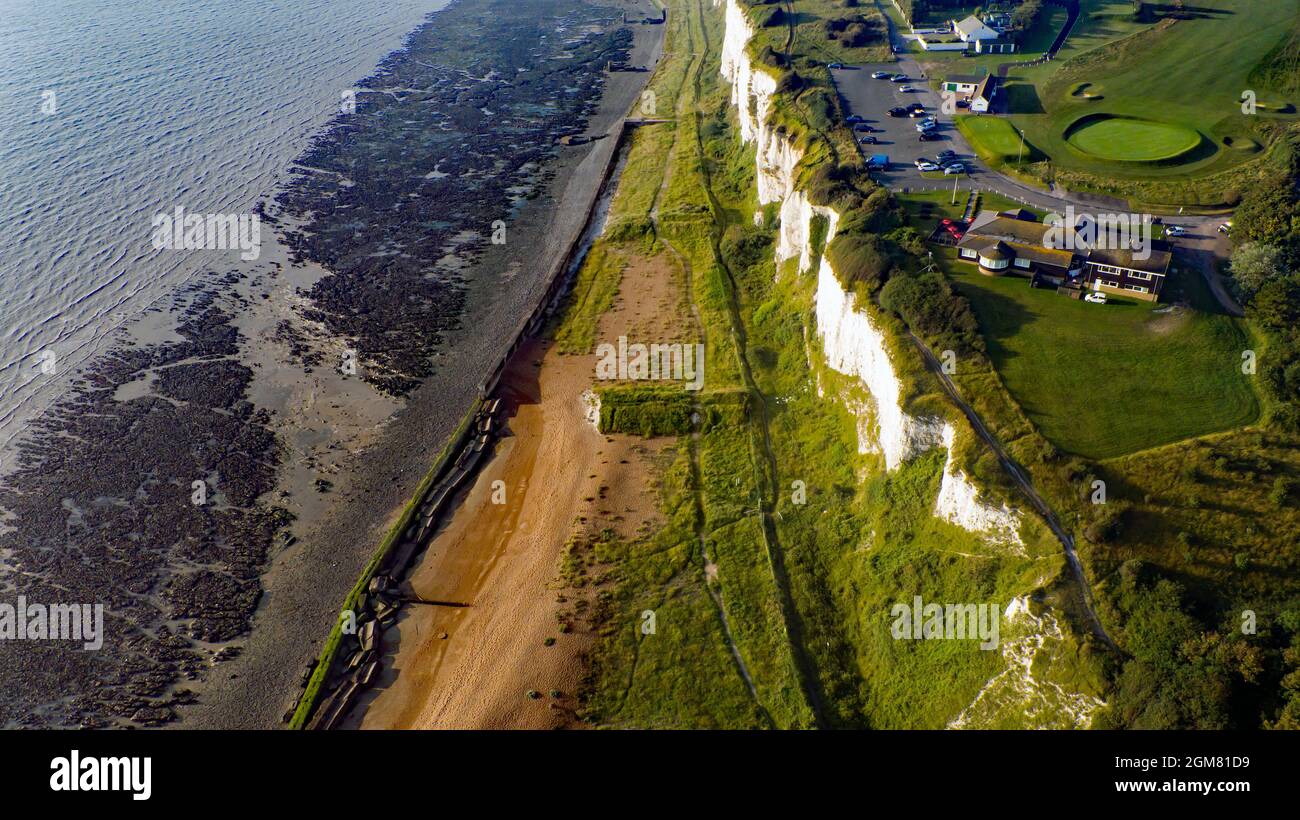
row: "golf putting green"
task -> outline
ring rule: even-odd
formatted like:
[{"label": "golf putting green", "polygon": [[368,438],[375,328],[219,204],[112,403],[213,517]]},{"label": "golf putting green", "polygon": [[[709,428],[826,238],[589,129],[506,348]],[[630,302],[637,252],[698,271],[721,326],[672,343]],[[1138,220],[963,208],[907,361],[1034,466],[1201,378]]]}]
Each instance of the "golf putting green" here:
[{"label": "golf putting green", "polygon": [[1197,147],[1202,138],[1197,131],[1181,126],[1149,120],[1103,114],[1082,117],[1067,128],[1064,136],[1067,142],[1077,150],[1101,159],[1129,162],[1151,162],[1175,159]]}]

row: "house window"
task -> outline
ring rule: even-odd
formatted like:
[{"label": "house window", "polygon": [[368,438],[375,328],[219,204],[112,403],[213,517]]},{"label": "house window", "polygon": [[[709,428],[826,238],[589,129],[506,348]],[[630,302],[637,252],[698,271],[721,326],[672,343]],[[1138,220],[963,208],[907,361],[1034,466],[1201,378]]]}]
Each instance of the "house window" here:
[{"label": "house window", "polygon": [[1126,272],[1129,278],[1145,281],[1150,280],[1151,274],[1146,272],[1129,269]]},{"label": "house window", "polygon": [[1017,267],[1027,269],[1029,268],[1031,263],[1029,259],[1018,257],[1014,259],[1014,265]]},{"label": "house window", "polygon": [[977,254],[976,250],[968,249],[961,249],[960,254],[963,258],[970,259],[976,258]]},{"label": "house window", "polygon": [[1124,288],[1131,291],[1142,293],[1146,293],[1149,291],[1146,287],[1128,284],[1125,284]]}]

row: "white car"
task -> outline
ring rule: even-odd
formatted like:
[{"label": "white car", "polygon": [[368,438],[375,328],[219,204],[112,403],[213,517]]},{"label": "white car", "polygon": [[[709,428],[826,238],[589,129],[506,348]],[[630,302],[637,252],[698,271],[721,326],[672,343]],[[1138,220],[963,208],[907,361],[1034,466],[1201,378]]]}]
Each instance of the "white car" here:
[{"label": "white car", "polygon": [[1180,226],[1174,225],[1168,225],[1165,230],[1166,236],[1175,237],[1182,236],[1186,233],[1186,229]]},{"label": "white car", "polygon": [[916,132],[924,132],[933,130],[938,127],[938,123],[932,120],[927,120],[916,125]]},{"label": "white car", "polygon": [[1085,301],[1096,304],[1106,304],[1106,294],[1099,292],[1090,292],[1083,297]]},{"label": "white car", "polygon": [[943,168],[944,175],[949,175],[962,174],[966,173],[966,169],[964,165],[960,163],[954,163]]},{"label": "white car", "polygon": [[922,172],[932,172],[941,170],[940,166],[932,162],[918,161],[917,166],[918,170]]}]

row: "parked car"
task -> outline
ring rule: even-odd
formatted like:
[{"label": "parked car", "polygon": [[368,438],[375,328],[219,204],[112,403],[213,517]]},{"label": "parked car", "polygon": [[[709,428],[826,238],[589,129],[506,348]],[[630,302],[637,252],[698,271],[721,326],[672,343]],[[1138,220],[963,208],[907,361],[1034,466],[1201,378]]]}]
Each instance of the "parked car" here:
[{"label": "parked car", "polygon": [[909,110],[909,117],[914,118],[918,118],[927,116],[927,113],[923,107],[918,109],[914,108]]},{"label": "parked car", "polygon": [[864,118],[858,115],[851,115],[846,118],[845,122],[849,124],[853,124],[860,123],[864,122]]},{"label": "parked car", "polygon": [[892,77],[892,74],[890,72],[882,71],[876,71],[871,74],[871,78],[876,79],[887,79]]},{"label": "parked car", "polygon": [[964,161],[951,157],[947,158],[942,158],[936,159],[937,164],[945,168],[954,165],[964,165]]},{"label": "parked car", "polygon": [[899,91],[903,93],[913,93],[917,91],[917,90],[914,86],[905,84],[905,85],[900,86]]},{"label": "parked car", "polygon": [[891,81],[895,83],[903,83],[908,81],[910,79],[906,74],[898,73],[891,76]]},{"label": "parked car", "polygon": [[836,70],[845,67],[841,63],[835,62],[837,63],[832,63],[828,64],[828,69]]},{"label": "parked car", "polygon": [[918,162],[917,165],[918,170],[922,172],[934,172],[940,170],[941,167],[931,162]]},{"label": "parked car", "polygon": [[936,122],[927,120],[916,125],[916,131],[921,132],[932,131],[938,128],[938,123]]},{"label": "parked car", "polygon": [[966,109],[970,107],[970,101],[965,99],[961,99],[956,101],[956,107],[962,109]]},{"label": "parked car", "polygon": [[908,110],[924,110],[925,107],[924,104],[918,101],[914,101],[907,106]]},{"label": "parked car", "polygon": [[854,126],[853,130],[858,132],[869,133],[873,131],[872,127],[868,124],[860,122]]},{"label": "parked car", "polygon": [[1099,292],[1090,292],[1083,297],[1085,301],[1096,304],[1106,304],[1106,294]]},{"label": "parked car", "polygon": [[946,149],[938,153],[937,158],[941,161],[957,158],[956,152],[950,149]]},{"label": "parked car", "polygon": [[1218,226],[1218,232],[1225,234],[1231,234],[1232,224],[1233,224],[1231,220],[1223,223]]},{"label": "parked car", "polygon": [[1183,236],[1186,232],[1186,229],[1181,226],[1175,225],[1168,225],[1165,230],[1166,236],[1173,237]]},{"label": "parked car", "polygon": [[892,117],[904,117],[908,115],[908,109],[901,107],[896,107],[889,109],[888,114]]},{"label": "parked car", "polygon": [[936,141],[944,139],[943,135],[934,130],[929,130],[927,131],[922,131],[919,135],[919,139],[922,141]]},{"label": "parked car", "polygon": [[878,141],[876,137],[868,135],[861,138],[857,141],[861,144],[868,144],[872,145],[877,144]]},{"label": "parked car", "polygon": [[964,165],[960,163],[954,163],[942,168],[945,175],[963,174],[966,173],[966,169]]}]

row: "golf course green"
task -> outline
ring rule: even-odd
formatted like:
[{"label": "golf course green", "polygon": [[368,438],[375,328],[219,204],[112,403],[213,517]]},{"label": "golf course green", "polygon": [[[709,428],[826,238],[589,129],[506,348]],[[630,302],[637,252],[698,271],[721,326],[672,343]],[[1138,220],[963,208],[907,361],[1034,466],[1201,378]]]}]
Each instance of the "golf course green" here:
[{"label": "golf course green", "polygon": [[1201,135],[1191,128],[1157,121],[1102,114],[1093,114],[1081,118],[1070,125],[1065,132],[1066,141],[1074,148],[1091,156],[1114,161],[1135,162],[1156,162],[1174,159],[1191,151],[1202,141]]}]

